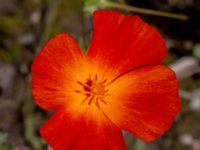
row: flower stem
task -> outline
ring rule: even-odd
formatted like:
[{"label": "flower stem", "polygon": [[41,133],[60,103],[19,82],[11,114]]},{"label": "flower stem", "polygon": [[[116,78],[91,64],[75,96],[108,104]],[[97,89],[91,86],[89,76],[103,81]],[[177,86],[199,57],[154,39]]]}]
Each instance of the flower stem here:
[{"label": "flower stem", "polygon": [[141,8],[136,7],[123,4],[119,4],[114,2],[103,1],[100,3],[104,6],[114,8],[130,11],[137,13],[139,13],[151,15],[166,17],[171,18],[177,19],[185,21],[186,20],[188,20],[188,16],[186,15],[182,15],[171,13],[161,11],[153,10],[149,9]]}]

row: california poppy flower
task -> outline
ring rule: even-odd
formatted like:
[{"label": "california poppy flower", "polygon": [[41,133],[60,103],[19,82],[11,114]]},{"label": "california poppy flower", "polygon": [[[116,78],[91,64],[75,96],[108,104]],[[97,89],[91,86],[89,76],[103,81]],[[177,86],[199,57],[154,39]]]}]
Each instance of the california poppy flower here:
[{"label": "california poppy flower", "polygon": [[103,10],[94,12],[94,30],[92,40],[86,54],[83,54],[76,42],[71,36],[65,33],[58,34],[47,43],[35,59],[32,65],[32,94],[38,106],[46,110],[52,109],[56,111],[51,118],[41,127],[40,131],[41,135],[51,146],[55,150],[125,150],[125,145],[122,136],[121,129],[128,131],[137,137],[145,141],[151,141],[165,133],[169,128],[178,112],[180,112],[180,100],[178,94],[178,86],[175,73],[167,67],[160,64],[166,55],[166,47],[164,41],[159,32],[135,15],[124,15],[113,11]]}]

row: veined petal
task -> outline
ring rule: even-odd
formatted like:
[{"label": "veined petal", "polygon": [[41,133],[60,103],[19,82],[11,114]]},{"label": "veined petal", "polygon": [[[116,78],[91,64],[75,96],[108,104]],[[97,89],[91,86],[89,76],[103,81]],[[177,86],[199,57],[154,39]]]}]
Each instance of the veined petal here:
[{"label": "veined petal", "polygon": [[46,139],[46,140],[54,150],[67,150],[76,138],[80,132],[81,129],[84,125],[82,118],[76,119],[72,119],[72,116],[69,116],[66,112],[62,111],[57,111],[50,119],[46,121],[44,125],[40,128],[40,133],[43,138]]},{"label": "veined petal", "polygon": [[100,125],[95,122],[94,122],[83,117],[75,118],[71,116],[67,115],[67,113],[63,111],[61,112],[59,111],[52,116],[42,127],[40,131],[43,138],[45,138],[54,150],[65,150],[69,149],[78,150],[125,150],[125,145],[123,141],[120,129],[113,125],[109,122],[105,122],[105,123]]},{"label": "veined petal", "polygon": [[55,108],[63,105],[63,102],[66,102],[67,98],[67,90],[75,69],[79,67],[82,61],[82,54],[80,49],[73,38],[69,34],[61,33],[56,36],[49,41],[40,52],[34,61],[31,67],[32,73],[32,79],[31,83],[32,89],[32,94],[37,104],[41,107],[45,109],[55,109]]},{"label": "veined petal", "polygon": [[92,40],[90,45],[88,49],[87,56],[91,59],[92,63],[98,62],[102,67],[106,67],[109,69],[114,67],[117,72],[116,76],[117,76],[137,67],[146,65],[151,64],[157,64],[161,62],[165,58],[166,54],[166,47],[163,39],[161,36],[154,28],[143,21],[136,15],[130,15],[126,16],[122,14],[112,11],[103,11],[96,11],[94,14],[94,28]]},{"label": "veined petal", "polygon": [[102,105],[101,108],[111,121],[119,127],[123,129],[127,130],[133,134],[137,137],[145,141],[151,141],[160,136],[169,129],[175,117],[180,110],[180,99],[178,95],[178,86],[177,81],[175,75],[173,71],[166,67],[161,65],[145,67],[131,72],[120,77],[111,84],[109,88],[109,92],[110,96],[106,100],[108,104],[106,105]]}]

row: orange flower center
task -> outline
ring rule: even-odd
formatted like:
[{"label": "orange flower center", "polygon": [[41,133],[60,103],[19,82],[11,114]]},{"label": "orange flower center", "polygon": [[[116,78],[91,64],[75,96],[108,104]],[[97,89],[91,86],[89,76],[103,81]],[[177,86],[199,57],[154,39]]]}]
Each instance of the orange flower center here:
[{"label": "orange flower center", "polygon": [[103,78],[99,80],[96,74],[93,80],[89,74],[89,78],[86,79],[86,82],[82,82],[78,81],[77,82],[81,87],[82,85],[83,90],[79,91],[81,90],[76,90],[75,92],[82,94],[86,96],[82,101],[81,103],[83,103],[87,102],[89,106],[92,102],[93,103],[99,108],[97,109],[100,109],[99,102],[104,103],[102,104],[107,104],[107,103],[104,99],[107,95],[108,97],[108,89],[106,89],[106,81],[108,80]]}]

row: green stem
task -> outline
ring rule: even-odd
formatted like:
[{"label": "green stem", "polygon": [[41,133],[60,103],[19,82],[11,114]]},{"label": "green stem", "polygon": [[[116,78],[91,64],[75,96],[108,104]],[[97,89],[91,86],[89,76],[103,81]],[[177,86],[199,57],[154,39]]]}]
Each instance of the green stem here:
[{"label": "green stem", "polygon": [[103,6],[115,8],[124,10],[131,11],[136,13],[140,13],[145,14],[152,15],[165,17],[177,19],[185,21],[186,20],[188,20],[188,16],[186,15],[182,15],[171,13],[165,12],[154,10],[149,9],[141,8],[136,7],[123,4],[119,4],[114,2],[102,1],[101,3]]}]

